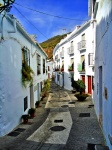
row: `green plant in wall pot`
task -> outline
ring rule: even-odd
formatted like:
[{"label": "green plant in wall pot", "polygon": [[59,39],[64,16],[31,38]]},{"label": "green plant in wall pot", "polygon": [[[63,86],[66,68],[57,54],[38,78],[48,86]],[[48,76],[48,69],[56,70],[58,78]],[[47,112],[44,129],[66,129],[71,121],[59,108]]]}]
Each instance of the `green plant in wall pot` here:
[{"label": "green plant in wall pot", "polygon": [[30,66],[27,66],[29,65],[25,62],[23,63],[22,64],[22,71],[21,69],[22,77],[22,85],[26,88],[28,84],[32,84],[33,80],[33,75],[34,73]]}]

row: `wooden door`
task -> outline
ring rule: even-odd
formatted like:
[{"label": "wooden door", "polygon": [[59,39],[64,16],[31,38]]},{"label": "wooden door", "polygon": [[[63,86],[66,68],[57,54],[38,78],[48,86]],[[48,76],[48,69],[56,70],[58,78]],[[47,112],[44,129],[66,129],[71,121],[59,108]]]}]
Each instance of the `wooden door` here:
[{"label": "wooden door", "polygon": [[88,93],[91,94],[92,94],[92,80],[91,76],[88,76]]}]

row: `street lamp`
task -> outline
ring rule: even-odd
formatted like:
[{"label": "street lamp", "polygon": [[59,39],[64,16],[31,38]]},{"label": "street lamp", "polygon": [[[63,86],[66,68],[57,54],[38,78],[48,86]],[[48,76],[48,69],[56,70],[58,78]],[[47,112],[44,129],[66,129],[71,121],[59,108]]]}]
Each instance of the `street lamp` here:
[{"label": "street lamp", "polygon": [[14,3],[15,0],[3,0],[4,3],[3,6],[0,2],[0,13],[5,10],[10,10],[11,6],[10,5]]}]

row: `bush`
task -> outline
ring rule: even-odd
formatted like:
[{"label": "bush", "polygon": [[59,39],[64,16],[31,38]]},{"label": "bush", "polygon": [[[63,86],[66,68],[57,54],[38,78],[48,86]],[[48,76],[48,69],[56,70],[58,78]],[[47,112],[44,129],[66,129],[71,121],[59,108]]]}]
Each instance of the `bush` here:
[{"label": "bush", "polygon": [[86,87],[83,81],[82,80],[78,80],[76,81],[72,78],[71,80],[72,84],[71,85],[73,88],[74,89],[78,92],[80,92],[81,95],[83,91],[84,92]]},{"label": "bush", "polygon": [[48,92],[50,89],[50,80],[48,79],[46,80],[45,80],[43,89],[42,90],[42,97],[46,96]]}]

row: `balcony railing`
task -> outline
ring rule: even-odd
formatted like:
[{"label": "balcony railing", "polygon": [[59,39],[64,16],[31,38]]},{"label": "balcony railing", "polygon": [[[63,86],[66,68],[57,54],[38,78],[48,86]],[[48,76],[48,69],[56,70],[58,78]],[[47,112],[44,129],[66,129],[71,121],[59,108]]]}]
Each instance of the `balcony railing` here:
[{"label": "balcony railing", "polygon": [[79,65],[78,63],[78,71],[81,72],[85,72],[85,64],[84,66],[81,62]]},{"label": "balcony railing", "polygon": [[68,48],[68,54],[71,55],[69,54],[74,54],[74,46],[72,46]]},{"label": "balcony railing", "polygon": [[78,50],[82,50],[86,48],[86,41],[84,39],[82,42],[81,40],[78,44]]}]

